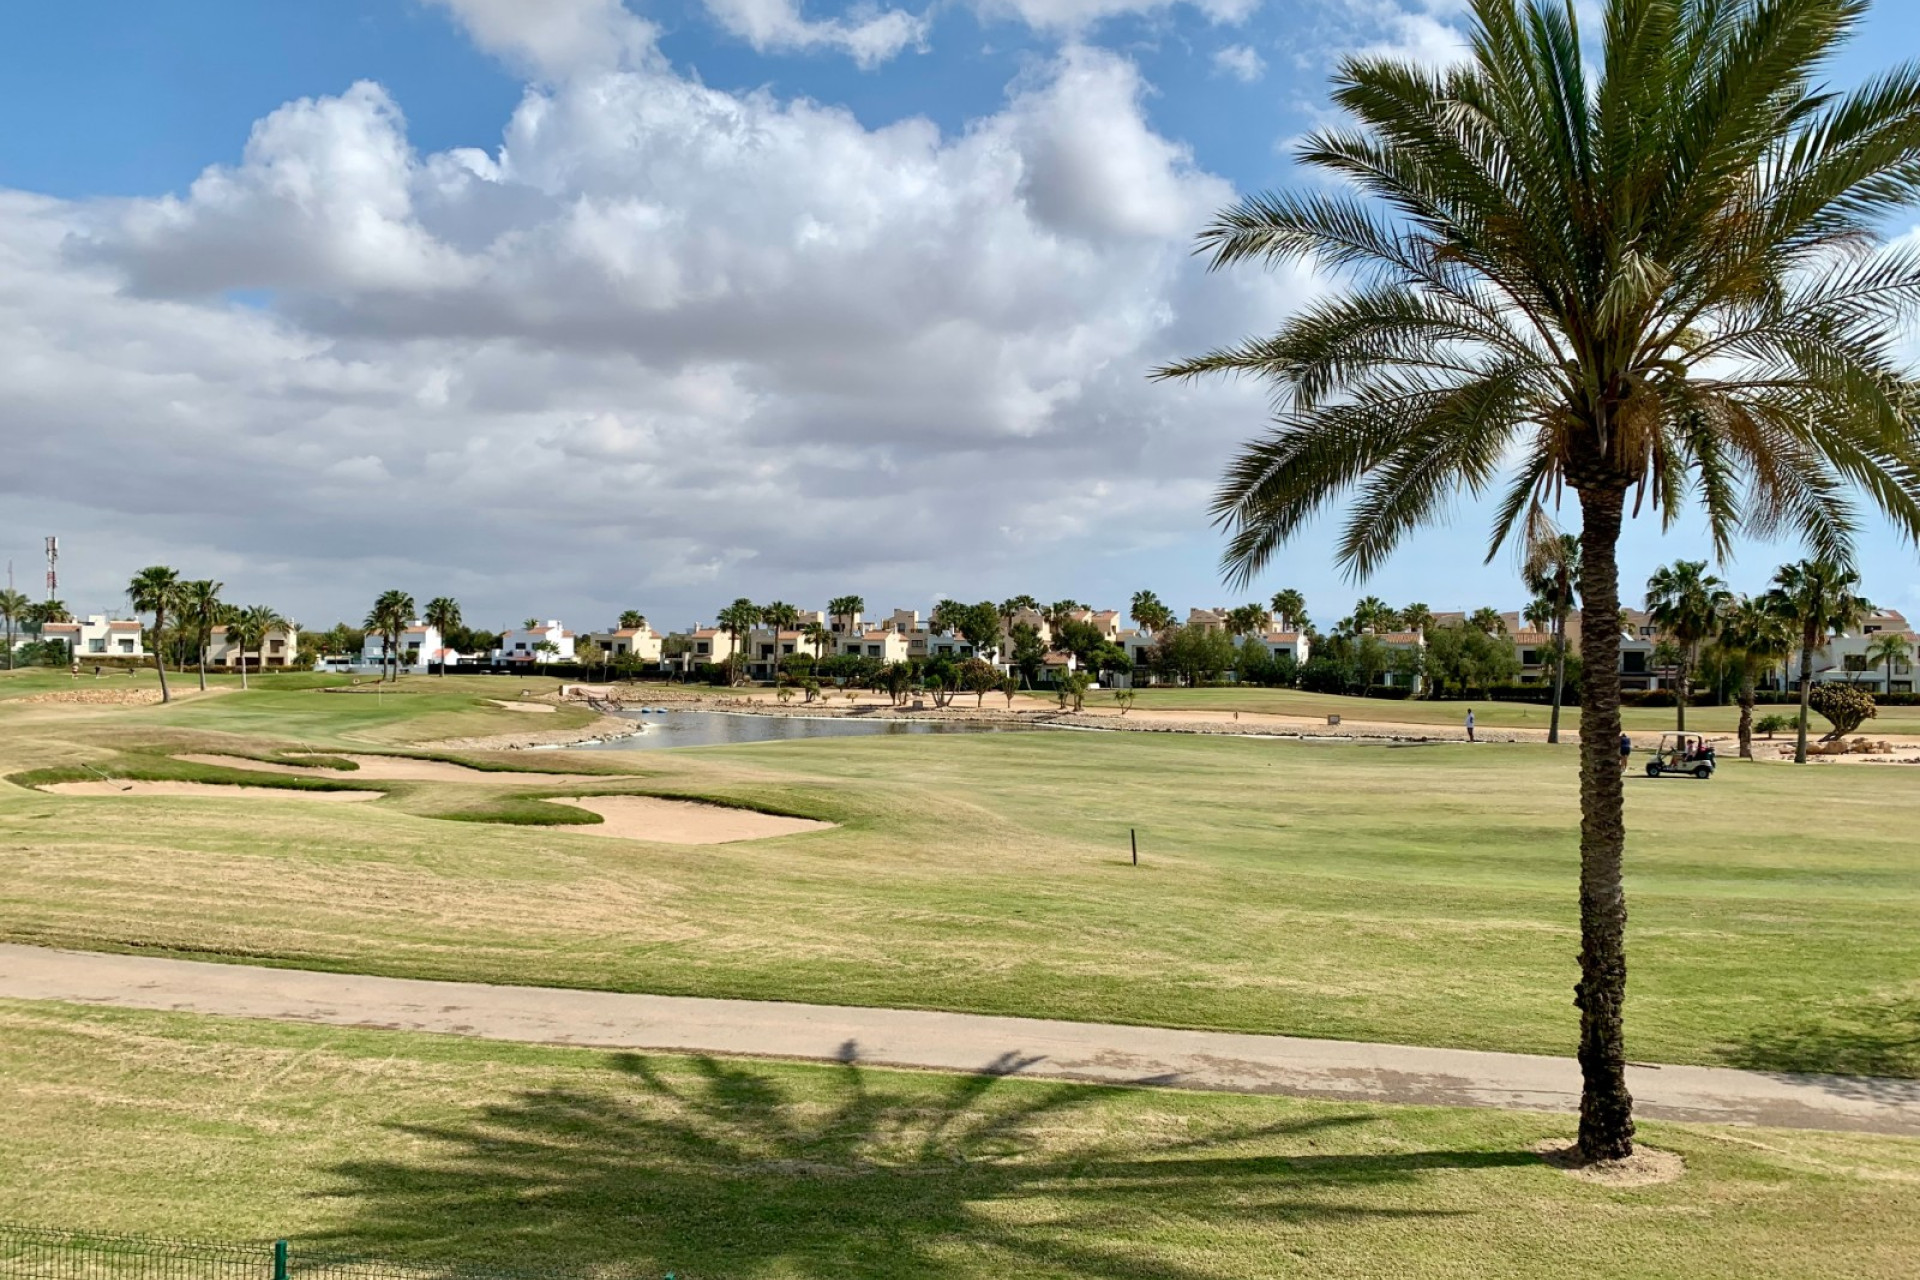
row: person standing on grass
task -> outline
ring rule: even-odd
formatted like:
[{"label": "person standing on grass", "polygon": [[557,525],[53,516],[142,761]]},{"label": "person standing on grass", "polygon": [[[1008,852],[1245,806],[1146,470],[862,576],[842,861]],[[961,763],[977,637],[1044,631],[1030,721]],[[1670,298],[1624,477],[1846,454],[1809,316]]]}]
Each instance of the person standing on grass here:
[{"label": "person standing on grass", "polygon": [[1619,741],[1619,750],[1622,774],[1628,772],[1630,765],[1630,759],[1632,751],[1632,742],[1630,736],[1622,731]]},{"label": "person standing on grass", "polygon": [[1473,710],[1469,707],[1465,716],[1465,728],[1467,739],[1470,743],[1475,742],[1475,718]]}]

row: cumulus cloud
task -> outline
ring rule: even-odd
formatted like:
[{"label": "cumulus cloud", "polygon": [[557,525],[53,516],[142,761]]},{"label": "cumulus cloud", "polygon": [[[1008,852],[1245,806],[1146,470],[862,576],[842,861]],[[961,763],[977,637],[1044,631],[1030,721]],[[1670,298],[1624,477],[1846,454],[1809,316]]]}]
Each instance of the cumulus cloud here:
[{"label": "cumulus cloud", "polygon": [[1115,54],[1073,46],[1014,86],[1000,109],[950,134],[919,118],[870,129],[845,111],[803,100],[718,91],[651,61],[588,70],[560,44],[492,147],[418,153],[396,103],[374,84],[287,105],[258,123],[238,165],[209,169],[183,196],[85,204],[9,195],[0,208],[0,414],[39,427],[0,486],[23,519],[85,518],[92,538],[233,580],[277,573],[284,608],[344,616],[382,585],[464,594],[476,619],[637,603],[684,623],[733,593],[807,599],[851,586],[913,599],[920,586],[1151,544],[1196,527],[1225,452],[1262,417],[1254,388],[1149,386],[1153,363],[1271,323],[1311,286],[1304,276],[1206,277],[1188,253],[1192,233],[1232,191],[1146,122],[1138,69]]},{"label": "cumulus cloud", "polygon": [[657,29],[627,9],[621,0],[429,0],[447,9],[480,47],[524,71],[546,80],[639,65],[653,55]]},{"label": "cumulus cloud", "polygon": [[798,0],[706,0],[708,10],[726,30],[748,42],[757,52],[803,52],[818,49],[834,49],[847,53],[863,68],[883,64],[911,46],[924,48],[929,23],[927,17],[898,10],[857,10],[846,19],[809,20],[802,15]]},{"label": "cumulus cloud", "polygon": [[1262,77],[1266,69],[1266,63],[1257,51],[1246,45],[1231,45],[1216,51],[1212,59],[1217,71],[1246,83],[1256,82]]},{"label": "cumulus cloud", "polygon": [[1261,0],[973,0],[975,9],[984,17],[1018,20],[1040,31],[1072,33],[1082,32],[1104,20],[1123,15],[1162,12],[1185,2],[1215,24],[1236,25],[1245,21],[1260,7]]}]

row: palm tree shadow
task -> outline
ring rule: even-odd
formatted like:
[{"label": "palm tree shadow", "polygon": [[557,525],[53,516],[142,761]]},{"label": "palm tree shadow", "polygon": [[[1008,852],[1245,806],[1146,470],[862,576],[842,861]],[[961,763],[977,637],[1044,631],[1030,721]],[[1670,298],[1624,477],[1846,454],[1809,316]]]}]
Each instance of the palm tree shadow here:
[{"label": "palm tree shadow", "polygon": [[376,1254],[421,1268],[561,1268],[605,1276],[794,1276],[955,1278],[1010,1268],[1126,1280],[1191,1280],[1234,1273],[1155,1256],[1170,1219],[1211,1238],[1277,1222],[1431,1216],[1424,1210],[1374,1206],[1356,1192],[1429,1171],[1533,1163],[1525,1151],[1417,1151],[1384,1155],[1324,1155],[1312,1149],[1316,1135],[1375,1120],[1365,1112],[1148,1137],[1093,1114],[1113,1088],[1005,1079],[1024,1064],[1009,1056],[978,1075],[948,1079],[862,1070],[851,1047],[826,1088],[794,1088],[792,1070],[743,1061],[610,1055],[608,1088],[550,1088],[483,1106],[458,1124],[397,1126],[420,1154],[402,1159],[359,1159],[337,1167],[343,1226],[304,1243],[325,1250]]},{"label": "palm tree shadow", "polygon": [[1822,1088],[1838,1095],[1907,1103],[1920,1102],[1920,1027],[1920,998],[1910,996],[1856,1001],[1823,1008],[1794,1020],[1759,1029],[1721,1055],[1729,1065],[1766,1073],[1815,1078]]},{"label": "palm tree shadow", "polygon": [[432,1270],[479,1263],[498,1268],[556,1267],[603,1276],[700,1276],[957,1277],[1007,1269],[1128,1280],[1190,1280],[1235,1273],[1156,1255],[1155,1243],[1177,1218],[1190,1240],[1293,1221],[1435,1216],[1425,1211],[1366,1204],[1361,1189],[1418,1178],[1425,1169],[1511,1166],[1538,1160],[1526,1152],[1421,1152],[1355,1156],[1317,1154],[1315,1136],[1375,1119],[1364,1112],[1146,1136],[1093,1114],[1115,1089],[1005,1079],[1023,1064],[1006,1058],[977,1075],[945,1078],[863,1070],[850,1049],[827,1088],[795,1088],[792,1070],[739,1061],[610,1056],[611,1086],[526,1091],[453,1124],[398,1126],[419,1155],[351,1161],[335,1168],[345,1209],[340,1228],[304,1242],[321,1250],[371,1253]]}]

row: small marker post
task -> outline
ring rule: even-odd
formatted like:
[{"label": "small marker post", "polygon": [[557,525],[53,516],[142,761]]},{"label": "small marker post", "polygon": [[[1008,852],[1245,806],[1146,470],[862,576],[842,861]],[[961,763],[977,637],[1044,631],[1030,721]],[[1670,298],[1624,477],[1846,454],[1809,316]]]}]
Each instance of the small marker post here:
[{"label": "small marker post", "polygon": [[1130,828],[1130,841],[1132,856],[1132,865],[1137,866],[1138,862],[1137,831]]}]

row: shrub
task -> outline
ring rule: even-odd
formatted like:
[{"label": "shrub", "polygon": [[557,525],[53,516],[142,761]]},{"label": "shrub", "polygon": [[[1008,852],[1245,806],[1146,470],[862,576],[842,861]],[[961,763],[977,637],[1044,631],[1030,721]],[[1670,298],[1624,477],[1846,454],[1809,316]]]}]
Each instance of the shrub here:
[{"label": "shrub", "polygon": [[1826,718],[1835,727],[1823,740],[1832,741],[1851,733],[1867,720],[1877,717],[1877,710],[1872,694],[1860,686],[1831,682],[1817,684],[1810,690],[1809,703],[1811,709]]},{"label": "shrub", "polygon": [[1796,717],[1779,714],[1769,714],[1758,719],[1753,726],[1754,731],[1770,738],[1776,734],[1793,730],[1796,726]]}]

